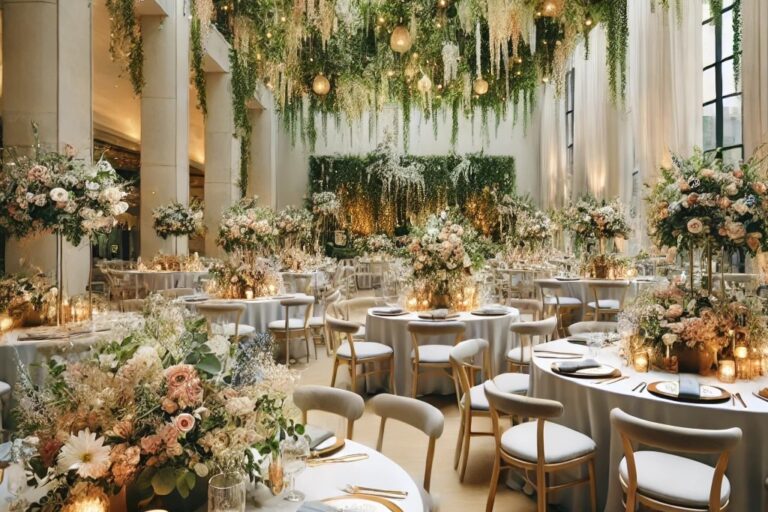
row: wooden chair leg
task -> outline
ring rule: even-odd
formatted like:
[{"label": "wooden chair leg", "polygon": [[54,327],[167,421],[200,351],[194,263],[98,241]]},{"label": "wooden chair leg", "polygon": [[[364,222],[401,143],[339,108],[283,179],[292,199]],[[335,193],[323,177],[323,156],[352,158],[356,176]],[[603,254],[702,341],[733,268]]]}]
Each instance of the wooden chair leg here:
[{"label": "wooden chair leg", "polygon": [[458,469],[459,464],[461,456],[461,452],[463,445],[463,440],[465,425],[465,420],[463,411],[459,411],[461,412],[459,432],[458,433],[455,453],[454,460],[454,470]]},{"label": "wooden chair leg", "polygon": [[286,353],[286,363],[285,361],[286,366],[290,366],[290,337],[286,335],[285,339]]},{"label": "wooden chair leg", "polygon": [[351,372],[351,388],[352,392],[357,393],[357,361],[353,359],[350,364]]},{"label": "wooden chair leg", "polygon": [[392,357],[388,360],[389,370],[389,379],[390,393],[396,395],[397,393],[395,382],[394,363],[394,357]]},{"label": "wooden chair leg", "polygon": [[335,359],[334,357],[333,371],[331,385],[331,387],[335,387],[336,380],[337,376],[337,373],[339,365],[339,360],[337,356]]},{"label": "wooden chair leg", "polygon": [[[314,346],[314,339],[309,329],[305,329],[304,333],[306,353],[307,363],[308,365],[310,361],[310,349],[309,344],[311,338]],[[315,359],[316,357],[316,346],[315,348]]]},{"label": "wooden chair leg", "polygon": [[460,475],[460,482],[463,482],[464,480],[466,469],[468,462],[468,458],[471,439],[472,423],[472,418],[471,410],[467,409],[465,412],[465,421],[463,445],[462,456],[463,457],[461,470]]},{"label": "wooden chair leg", "polygon": [[536,487],[537,495],[537,512],[547,512],[547,479],[546,474],[543,470],[539,471],[537,468],[537,483]]},{"label": "wooden chair leg", "polygon": [[[591,504],[591,508],[592,512],[597,512],[596,482],[595,465],[594,459],[590,459],[588,463],[589,481],[589,487]],[[635,510],[633,509],[627,509],[630,510]]]},{"label": "wooden chair leg", "polygon": [[486,512],[492,512],[494,506],[495,498],[497,491],[499,477],[500,471],[500,456],[497,451],[494,458],[494,464],[490,483],[489,492],[486,507]]},{"label": "wooden chair leg", "polygon": [[417,394],[418,384],[418,372],[419,366],[415,361],[412,365],[413,374],[412,379],[412,390],[411,394],[412,398],[416,398]]}]

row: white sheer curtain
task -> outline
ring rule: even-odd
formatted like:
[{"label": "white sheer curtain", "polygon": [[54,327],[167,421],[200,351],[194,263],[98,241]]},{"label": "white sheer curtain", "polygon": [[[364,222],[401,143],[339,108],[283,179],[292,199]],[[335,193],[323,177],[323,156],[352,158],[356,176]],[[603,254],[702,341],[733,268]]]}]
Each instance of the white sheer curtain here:
[{"label": "white sheer curtain", "polygon": [[565,115],[565,102],[563,97],[557,97],[553,85],[548,85],[543,88],[540,100],[541,118],[540,145],[540,179],[541,207],[546,208],[556,208],[564,205],[569,195],[566,158]]},{"label": "white sheer curtain", "polygon": [[744,145],[745,155],[750,156],[761,143],[768,142],[768,0],[742,0],[742,70]]}]

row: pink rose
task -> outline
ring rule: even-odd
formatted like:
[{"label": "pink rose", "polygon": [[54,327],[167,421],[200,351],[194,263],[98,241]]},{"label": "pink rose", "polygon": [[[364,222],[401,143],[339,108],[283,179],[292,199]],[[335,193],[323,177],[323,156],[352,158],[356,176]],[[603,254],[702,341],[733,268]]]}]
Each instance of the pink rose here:
[{"label": "pink rose", "polygon": [[686,192],[690,190],[690,186],[686,180],[681,178],[677,181],[677,185],[680,191],[682,192]]},{"label": "pink rose", "polygon": [[186,364],[180,364],[169,367],[165,371],[165,375],[169,389],[183,386],[193,379],[197,377],[196,371],[192,365]]},{"label": "pink rose", "polygon": [[683,313],[683,309],[681,305],[677,304],[672,304],[667,310],[665,316],[670,319],[675,319],[681,317]]},{"label": "pink rose", "polygon": [[687,225],[687,229],[690,233],[695,234],[700,234],[704,229],[703,223],[697,218],[693,218],[688,221]]},{"label": "pink rose", "polygon": [[742,170],[740,169],[735,169],[733,172],[733,176],[739,179],[743,178],[744,174]]},{"label": "pink rose", "polygon": [[726,223],[726,228],[727,236],[732,240],[736,240],[744,238],[746,234],[746,229],[743,223],[737,222],[732,222],[727,224]]},{"label": "pink rose", "polygon": [[765,183],[761,182],[756,182],[752,184],[752,188],[754,192],[758,194],[763,195],[766,193],[768,187],[767,187]]},{"label": "pink rose", "polygon": [[194,417],[190,414],[186,413],[182,413],[177,416],[174,421],[175,426],[180,432],[185,433],[189,432],[194,429],[196,421]]},{"label": "pink rose", "polygon": [[747,235],[746,242],[751,251],[755,252],[759,249],[760,245],[760,241],[762,237],[762,234],[758,232],[753,232],[748,234]]},{"label": "pink rose", "polygon": [[161,407],[164,412],[171,414],[175,413],[178,409],[178,405],[172,400],[166,397],[162,399]]},{"label": "pink rose", "polygon": [[143,453],[150,454],[155,454],[159,452],[162,447],[163,443],[163,439],[158,435],[150,435],[140,439],[140,446]]}]

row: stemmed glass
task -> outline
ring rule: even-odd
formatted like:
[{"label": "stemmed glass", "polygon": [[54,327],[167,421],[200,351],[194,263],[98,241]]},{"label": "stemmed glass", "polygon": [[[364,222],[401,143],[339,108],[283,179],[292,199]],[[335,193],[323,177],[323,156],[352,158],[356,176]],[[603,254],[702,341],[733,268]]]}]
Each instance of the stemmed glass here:
[{"label": "stemmed glass", "polygon": [[242,473],[236,472],[230,472],[226,473],[220,473],[212,477],[209,482],[208,493],[208,512],[244,512],[246,501],[246,482]]},{"label": "stemmed glass", "polygon": [[291,502],[298,502],[304,500],[305,495],[295,489],[295,479],[307,466],[307,459],[310,453],[310,446],[305,436],[299,436],[295,438],[289,437],[281,442],[281,455],[284,474],[287,479],[287,491],[284,496],[284,499]]}]

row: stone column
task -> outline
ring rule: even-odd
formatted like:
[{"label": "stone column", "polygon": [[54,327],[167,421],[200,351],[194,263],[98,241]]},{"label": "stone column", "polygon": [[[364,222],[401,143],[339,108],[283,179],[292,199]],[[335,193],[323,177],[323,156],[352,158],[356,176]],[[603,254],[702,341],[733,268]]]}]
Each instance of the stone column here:
[{"label": "stone column", "polygon": [[167,204],[174,200],[186,204],[189,199],[189,162],[188,153],[189,105],[189,22],[183,1],[169,1],[158,4],[162,7],[158,15],[141,13],[141,26],[144,48],[144,75],[145,83],[141,100],[141,160],[140,253],[143,259],[149,259],[161,251],[166,254],[187,254],[189,241],[184,237],[164,240],[156,235],[152,227],[152,211],[158,206]]},{"label": "stone column", "polygon": [[[92,156],[92,23],[91,0],[3,0],[2,46],[3,50],[3,99],[2,114],[4,146],[29,146],[33,143],[32,121],[38,124],[41,144],[48,150],[62,151],[67,143],[78,149],[77,157],[91,162]],[[56,259],[54,235],[40,235],[19,241],[9,240],[6,246],[6,271],[14,272],[20,269],[20,257],[55,276]],[[84,292],[88,281],[89,244],[86,240],[78,248],[65,243],[63,258],[64,270],[64,293],[70,295]]]},{"label": "stone column", "polygon": [[258,195],[262,204],[277,207],[276,157],[278,136],[276,115],[272,108],[266,108],[259,102],[254,102],[249,113],[253,129],[253,133],[251,138],[248,192],[249,196]]}]

